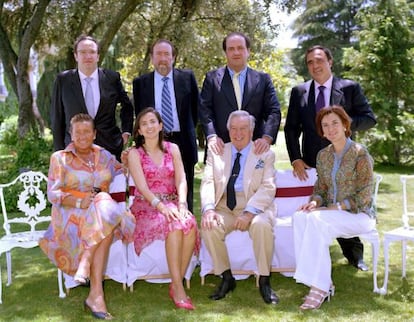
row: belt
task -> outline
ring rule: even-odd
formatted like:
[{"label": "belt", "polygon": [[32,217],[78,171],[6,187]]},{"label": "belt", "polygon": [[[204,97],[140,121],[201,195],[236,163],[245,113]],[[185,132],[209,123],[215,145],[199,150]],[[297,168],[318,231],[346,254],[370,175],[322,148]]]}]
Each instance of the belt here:
[{"label": "belt", "polygon": [[[154,195],[159,199],[162,201],[174,201],[178,199],[178,195],[176,194],[165,194],[155,193]],[[137,195],[134,197],[140,200],[145,200],[144,196],[142,195]]]}]

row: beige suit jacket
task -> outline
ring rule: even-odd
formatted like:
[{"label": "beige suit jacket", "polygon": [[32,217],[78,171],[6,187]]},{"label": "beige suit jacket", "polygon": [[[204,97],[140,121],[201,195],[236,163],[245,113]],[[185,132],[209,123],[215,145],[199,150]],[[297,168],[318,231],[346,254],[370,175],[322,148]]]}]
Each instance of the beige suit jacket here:
[{"label": "beige suit jacket", "polygon": [[[275,191],[274,167],[275,157],[274,152],[270,150],[260,155],[254,154],[252,146],[247,157],[244,169],[243,184],[243,190],[247,203],[244,207],[250,206],[265,212],[272,212],[268,214],[273,216]],[[227,184],[231,174],[232,166],[231,143],[226,143],[223,155],[217,155],[209,151],[203,176],[200,189],[202,209],[211,204],[217,205],[226,190]]]}]

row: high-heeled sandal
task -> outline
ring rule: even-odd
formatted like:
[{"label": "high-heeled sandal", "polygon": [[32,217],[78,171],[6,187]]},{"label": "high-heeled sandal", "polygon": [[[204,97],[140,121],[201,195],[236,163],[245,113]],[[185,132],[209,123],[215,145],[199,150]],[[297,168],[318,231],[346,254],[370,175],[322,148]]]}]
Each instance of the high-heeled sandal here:
[{"label": "high-heeled sandal", "polygon": [[194,310],[195,308],[190,297],[186,297],[188,298],[185,300],[176,301],[174,298],[174,292],[172,286],[172,284],[170,284],[169,289],[169,295],[171,299],[177,308],[180,308],[188,310]]},{"label": "high-heeled sandal", "polygon": [[[331,284],[329,291],[329,296],[330,294],[329,299],[327,296],[325,300],[325,301],[328,300],[330,301],[330,298],[334,296],[335,292],[335,285]],[[309,294],[303,297],[304,302],[306,299],[309,295]]]},{"label": "high-heeled sandal", "polygon": [[90,284],[90,280],[89,277],[78,274],[75,274],[74,277],[74,281],[81,285],[85,285],[86,286]]},{"label": "high-heeled sandal", "polygon": [[[300,307],[301,310],[312,310],[320,308],[323,303],[327,300],[329,303],[331,295],[331,293],[329,290],[327,293],[323,293],[314,289],[311,289],[308,295],[306,296],[305,301]],[[313,302],[314,303],[309,303],[309,302]]]},{"label": "high-heeled sandal", "polygon": [[108,312],[99,312],[93,311],[91,307],[87,304],[86,299],[84,302],[84,308],[85,312],[88,311],[90,311],[92,316],[95,318],[103,320],[112,320],[113,318],[113,316]]}]

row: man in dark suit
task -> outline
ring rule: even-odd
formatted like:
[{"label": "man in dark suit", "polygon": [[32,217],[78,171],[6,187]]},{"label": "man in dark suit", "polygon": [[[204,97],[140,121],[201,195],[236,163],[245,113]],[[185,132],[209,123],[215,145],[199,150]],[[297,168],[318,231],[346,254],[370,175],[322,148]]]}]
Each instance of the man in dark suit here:
[{"label": "man in dark suit", "polygon": [[268,150],[271,144],[275,143],[281,120],[280,107],[273,84],[268,74],[251,69],[246,65],[250,52],[250,40],[245,34],[234,32],[226,36],[223,41],[223,49],[226,56],[227,66],[208,72],[206,75],[200,97],[200,105],[199,110],[200,118],[208,143],[208,149],[217,154],[223,154],[224,144],[230,141],[229,135],[226,125],[229,114],[238,109],[245,110],[255,117],[256,123],[253,135],[255,153],[259,154]]},{"label": "man in dark suit", "polygon": [[194,166],[197,162],[198,158],[195,127],[198,119],[198,113],[199,93],[198,88],[194,74],[191,70],[184,70],[173,68],[176,55],[176,51],[173,44],[169,41],[164,39],[159,39],[153,45],[151,51],[151,60],[155,70],[154,71],[135,78],[133,82],[133,95],[136,115],[142,110],[147,107],[155,107],[160,113],[163,119],[164,133],[164,138],[178,145],[181,153],[185,171],[188,189],[187,201],[189,211],[193,211]]},{"label": "man in dark suit", "polygon": [[[334,77],[331,71],[333,59],[330,49],[317,45],[308,49],[305,56],[305,61],[312,79],[293,88],[291,92],[290,101],[284,130],[287,149],[293,168],[294,175],[304,181],[307,177],[306,169],[316,167],[316,156],[320,150],[331,143],[327,140],[322,138],[317,134],[315,122],[317,101],[319,95],[325,106],[332,105],[341,105],[352,119],[351,130],[356,131],[366,130],[376,125],[376,118],[359,84],[353,81]],[[364,271],[368,269],[363,260],[363,245],[358,237],[349,239],[337,238],[344,255],[348,260],[350,264]],[[302,141],[300,145],[299,139],[302,134]]]},{"label": "man in dark suit", "polygon": [[[116,156],[119,161],[123,147],[127,142],[133,127],[133,107],[121,82],[119,73],[106,69],[98,68],[99,52],[99,46],[96,40],[90,36],[82,35],[74,43],[74,54],[78,69],[67,70],[59,74],[55,81],[52,97],[51,112],[51,125],[55,150],[63,150],[71,140],[69,127],[71,118],[78,113],[87,113],[94,118],[96,133],[95,143],[103,147]],[[116,120],[116,109],[118,102],[122,106],[120,114],[123,134],[118,127]]]}]

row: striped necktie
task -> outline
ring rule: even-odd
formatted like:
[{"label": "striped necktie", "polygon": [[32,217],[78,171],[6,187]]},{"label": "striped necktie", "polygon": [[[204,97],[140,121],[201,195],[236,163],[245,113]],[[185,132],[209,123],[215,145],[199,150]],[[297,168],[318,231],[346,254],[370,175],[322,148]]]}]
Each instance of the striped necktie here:
[{"label": "striped necktie", "polygon": [[162,90],[161,109],[163,122],[164,124],[164,131],[168,133],[172,131],[173,129],[173,121],[172,108],[170,92],[169,90],[168,83],[169,78],[167,77],[163,77],[162,80],[164,82]]}]

